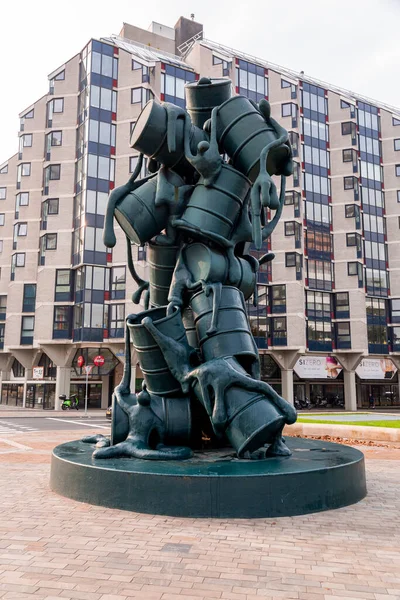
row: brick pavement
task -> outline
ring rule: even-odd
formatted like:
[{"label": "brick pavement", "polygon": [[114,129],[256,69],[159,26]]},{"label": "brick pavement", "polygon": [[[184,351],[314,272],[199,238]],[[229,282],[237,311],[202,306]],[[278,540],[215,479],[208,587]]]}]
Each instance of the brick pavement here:
[{"label": "brick pavement", "polygon": [[0,448],[0,600],[42,600],[127,600],[133,598],[153,600],[273,600],[291,599],[306,600],[400,600],[400,531],[398,525],[400,510],[400,450],[388,448],[366,448],[369,496],[359,504],[339,510],[293,518],[245,520],[182,519],[138,514],[86,505],[56,495],[49,490],[49,470],[50,450],[57,443],[77,437],[77,432],[46,432],[45,442],[41,432],[11,438],[30,449],[19,448],[3,442]]}]

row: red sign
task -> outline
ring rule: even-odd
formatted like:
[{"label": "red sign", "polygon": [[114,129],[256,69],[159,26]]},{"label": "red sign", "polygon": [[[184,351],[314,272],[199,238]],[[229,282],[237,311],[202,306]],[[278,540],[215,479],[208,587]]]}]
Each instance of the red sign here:
[{"label": "red sign", "polygon": [[85,362],[85,360],[83,356],[81,354],[77,359],[77,365],[80,369],[81,368],[84,366]]},{"label": "red sign", "polygon": [[101,355],[97,355],[94,359],[93,361],[94,363],[97,367],[101,367],[104,365],[105,361],[104,356]]}]

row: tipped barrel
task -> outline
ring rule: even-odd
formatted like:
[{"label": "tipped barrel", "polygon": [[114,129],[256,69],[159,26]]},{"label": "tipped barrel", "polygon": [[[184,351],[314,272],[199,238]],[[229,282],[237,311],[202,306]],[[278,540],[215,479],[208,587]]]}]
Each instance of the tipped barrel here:
[{"label": "tipped barrel", "polygon": [[149,243],[148,257],[150,290],[150,304],[154,307],[164,306],[168,304],[168,296],[173,273],[175,268],[178,250],[178,246],[163,246]]},{"label": "tipped barrel", "polygon": [[218,106],[223,103],[231,97],[232,89],[232,83],[230,79],[211,79],[204,77],[197,82],[186,84],[185,88],[186,108],[191,118],[192,123],[196,126],[202,129],[206,121],[210,119],[213,108]]}]

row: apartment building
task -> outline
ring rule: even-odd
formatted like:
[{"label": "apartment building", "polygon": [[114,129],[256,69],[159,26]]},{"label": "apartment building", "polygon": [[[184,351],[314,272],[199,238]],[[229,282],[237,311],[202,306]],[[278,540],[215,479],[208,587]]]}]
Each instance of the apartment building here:
[{"label": "apartment building", "polygon": [[[371,392],[378,406],[399,406],[400,319],[400,110],[205,39],[201,23],[181,17],[173,28],[154,22],[147,31],[125,23],[119,35],[91,41],[50,75],[48,93],[21,112],[18,153],[0,166],[0,363],[2,404],[51,409],[59,406],[58,395],[74,392],[84,399],[86,370],[89,370],[89,407],[106,407],[123,369],[124,318],[141,309],[130,301],[136,285],[127,274],[124,234],[116,225],[117,244],[112,251],[103,246],[102,233],[108,194],[114,187],[125,183],[137,162],[137,155],[130,146],[130,134],[141,111],[149,99],[172,102],[185,107],[184,85],[203,76],[232,79],[233,92],[255,100],[269,99],[273,115],[289,132],[295,163],[294,173],[288,180],[283,216],[266,247],[275,253],[275,259],[260,269],[257,308],[249,304],[249,319],[261,356],[262,375],[291,401],[307,397],[318,406],[356,409],[367,405]],[[146,276],[146,247],[135,248],[136,267],[142,276]]]}]

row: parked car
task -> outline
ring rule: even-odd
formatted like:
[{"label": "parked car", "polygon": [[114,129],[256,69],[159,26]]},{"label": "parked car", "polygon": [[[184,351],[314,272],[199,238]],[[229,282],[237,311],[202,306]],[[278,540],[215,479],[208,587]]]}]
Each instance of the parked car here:
[{"label": "parked car", "polygon": [[107,408],[106,413],[106,418],[111,419],[112,417],[112,407],[111,405]]}]

